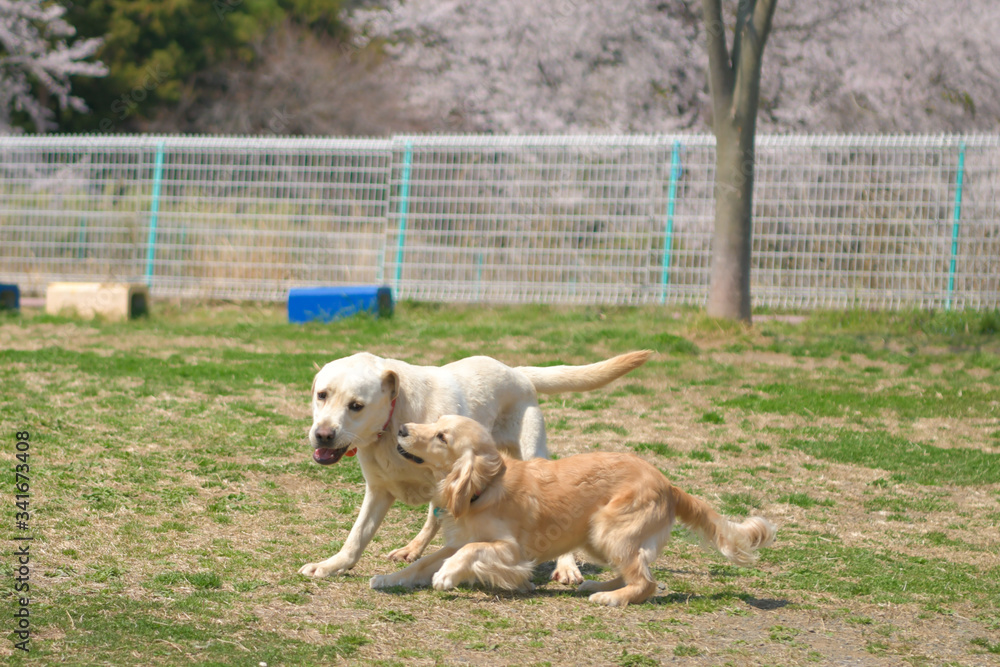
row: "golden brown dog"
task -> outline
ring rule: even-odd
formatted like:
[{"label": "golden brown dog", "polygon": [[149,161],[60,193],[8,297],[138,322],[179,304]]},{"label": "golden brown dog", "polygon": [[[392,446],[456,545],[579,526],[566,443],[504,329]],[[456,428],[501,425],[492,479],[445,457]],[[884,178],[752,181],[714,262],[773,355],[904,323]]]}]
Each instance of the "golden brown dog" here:
[{"label": "golden brown dog", "polygon": [[756,550],[772,543],[777,529],[766,519],[752,516],[738,525],[720,516],[708,504],[672,486],[654,466],[634,455],[622,453],[587,453],[555,461],[540,459],[521,461],[501,455],[487,429],[470,418],[446,415],[433,424],[403,424],[396,439],[413,464],[432,468],[440,480],[434,502],[447,513],[443,516],[446,546],[398,572],[372,578],[372,588],[427,586],[443,591],[474,579],[498,588],[528,590],[534,564],[582,548],[598,561],[609,564],[619,575],[609,582],[585,581],[578,590],[591,592],[590,601],[618,607],[647,600],[657,587],[649,568],[668,539],[675,517],[736,565],[748,565],[756,559]]}]

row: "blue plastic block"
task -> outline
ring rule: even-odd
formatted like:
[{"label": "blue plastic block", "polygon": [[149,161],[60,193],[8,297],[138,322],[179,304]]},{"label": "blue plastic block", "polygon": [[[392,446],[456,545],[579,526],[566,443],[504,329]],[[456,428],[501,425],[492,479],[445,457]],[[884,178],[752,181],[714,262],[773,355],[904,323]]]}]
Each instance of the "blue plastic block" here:
[{"label": "blue plastic block", "polygon": [[325,322],[349,316],[361,311],[367,311],[382,316],[391,316],[393,309],[393,302],[390,288],[386,286],[345,286],[341,287],[295,288],[289,289],[288,304],[288,317],[290,322],[301,323],[319,320]]},{"label": "blue plastic block", "polygon": [[11,310],[19,310],[19,289],[17,285],[13,284],[0,284],[0,310],[8,309]]}]

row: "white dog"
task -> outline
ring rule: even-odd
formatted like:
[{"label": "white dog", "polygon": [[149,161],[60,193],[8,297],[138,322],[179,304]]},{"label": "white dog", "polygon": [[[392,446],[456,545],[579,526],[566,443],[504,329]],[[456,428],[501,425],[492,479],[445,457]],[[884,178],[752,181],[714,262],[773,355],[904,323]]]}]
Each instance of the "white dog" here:
[{"label": "white dog", "polygon": [[[410,463],[395,440],[401,424],[434,422],[443,415],[454,414],[470,417],[488,428],[497,447],[516,458],[548,457],[543,416],[536,395],[588,391],[605,385],[643,364],[652,352],[637,351],[585,366],[522,367],[512,368],[490,357],[472,357],[439,367],[424,367],[362,353],[330,362],[319,371],[313,381],[313,423],[309,434],[316,463],[334,464],[345,454],[357,453],[367,486],[359,515],[339,553],[321,562],[305,564],[298,572],[310,576],[321,577],[344,573],[355,565],[395,499],[414,506],[431,501],[437,486],[432,469]],[[425,525],[409,544],[388,554],[390,559],[411,562],[419,558],[441,525],[431,505]],[[572,553],[561,556],[551,578],[562,583],[579,583],[583,580]]]}]

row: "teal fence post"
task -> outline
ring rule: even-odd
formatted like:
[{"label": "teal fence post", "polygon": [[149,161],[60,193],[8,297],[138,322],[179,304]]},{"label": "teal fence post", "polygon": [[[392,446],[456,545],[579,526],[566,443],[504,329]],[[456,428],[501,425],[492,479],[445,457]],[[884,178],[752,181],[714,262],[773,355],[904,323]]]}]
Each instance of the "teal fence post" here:
[{"label": "teal fence post", "polygon": [[85,255],[86,231],[87,227],[86,217],[82,214],[79,219],[78,235],[77,256],[78,259],[83,258]]},{"label": "teal fence post", "polygon": [[476,274],[475,297],[475,301],[480,301],[481,297],[482,274],[483,270],[483,253],[478,253],[476,256]]},{"label": "teal fence post", "polygon": [[408,211],[408,205],[412,159],[412,142],[406,141],[400,195],[400,214],[398,242],[396,260],[396,270],[394,291],[398,300],[403,262],[405,239]]},{"label": "teal fence post", "polygon": [[669,275],[671,260],[673,229],[677,184],[680,174],[680,154],[681,146],[680,141],[675,141],[672,150],[669,187],[668,192],[667,214],[661,279],[661,304],[665,303],[667,290],[669,283]]},{"label": "teal fence post", "polygon": [[151,197],[149,229],[147,243],[146,282],[147,286],[151,286],[153,273],[160,197],[164,156],[164,142],[160,141],[157,145],[153,178],[153,188]]},{"label": "teal fence post", "polygon": [[962,194],[963,190],[966,144],[964,140],[960,142],[956,180],[956,187],[953,217],[952,237],[948,284],[948,293],[946,303],[946,309],[951,310],[954,287],[961,215]]}]

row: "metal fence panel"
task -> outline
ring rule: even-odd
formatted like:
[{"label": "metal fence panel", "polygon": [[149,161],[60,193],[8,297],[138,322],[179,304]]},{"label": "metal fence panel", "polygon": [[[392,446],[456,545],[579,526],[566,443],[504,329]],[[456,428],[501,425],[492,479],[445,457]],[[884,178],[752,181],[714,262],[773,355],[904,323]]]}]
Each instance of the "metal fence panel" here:
[{"label": "metal fence panel", "polygon": [[[708,290],[714,203],[714,140],[709,134],[641,136],[400,136],[385,140],[182,137],[0,137],[0,281],[18,281],[26,293],[40,293],[51,280],[145,280],[157,296],[281,300],[293,285],[390,284],[398,298],[495,303],[531,302],[581,304],[704,303]],[[1000,306],[1000,136],[763,136],[758,137],[751,292],[756,307],[993,308]]]},{"label": "metal fence panel", "polygon": [[391,250],[386,262],[398,294],[420,300],[453,301],[587,303],[637,303],[648,301],[652,268],[659,253],[653,246],[659,240],[656,192],[661,180],[657,141],[647,138],[617,137],[598,142],[587,138],[489,138],[405,137],[397,139],[387,247]]},{"label": "metal fence panel", "polygon": [[149,282],[154,294],[235,299],[281,300],[290,286],[321,284],[359,284],[379,282],[385,241],[386,199],[391,143],[384,141],[191,137],[107,138],[83,137],[0,139],[0,276],[24,283],[27,292],[39,291],[51,280],[120,280]]}]

